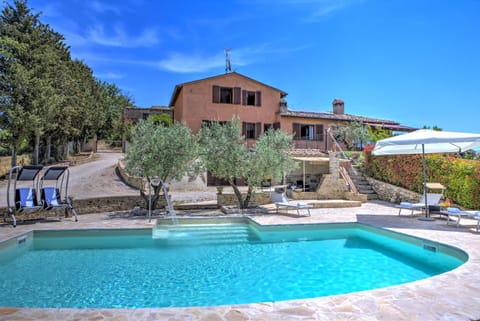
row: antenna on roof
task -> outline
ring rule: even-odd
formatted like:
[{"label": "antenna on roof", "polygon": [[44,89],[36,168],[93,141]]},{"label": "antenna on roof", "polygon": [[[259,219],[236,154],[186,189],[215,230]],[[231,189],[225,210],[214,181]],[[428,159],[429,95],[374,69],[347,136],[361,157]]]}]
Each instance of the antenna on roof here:
[{"label": "antenna on roof", "polygon": [[231,72],[232,71],[231,68],[231,64],[229,54],[231,50],[230,48],[227,48],[224,50],[225,54],[226,62],[225,69],[225,73]]}]

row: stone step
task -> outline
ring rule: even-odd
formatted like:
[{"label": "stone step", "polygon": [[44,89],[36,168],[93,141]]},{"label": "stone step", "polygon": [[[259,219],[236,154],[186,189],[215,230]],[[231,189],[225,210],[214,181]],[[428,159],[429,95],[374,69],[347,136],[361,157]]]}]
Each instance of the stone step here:
[{"label": "stone step", "polygon": [[375,193],[374,189],[370,186],[366,186],[368,187],[364,187],[358,188],[359,191],[367,193]]},{"label": "stone step", "polygon": [[353,180],[353,182],[357,185],[363,185],[370,186],[370,183],[369,185],[368,181],[363,180],[361,181],[357,181]]}]

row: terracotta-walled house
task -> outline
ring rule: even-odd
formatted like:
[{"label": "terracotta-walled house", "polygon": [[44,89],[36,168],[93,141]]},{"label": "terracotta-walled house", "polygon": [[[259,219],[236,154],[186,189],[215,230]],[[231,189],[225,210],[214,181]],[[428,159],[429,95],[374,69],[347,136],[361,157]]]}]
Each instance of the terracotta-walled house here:
[{"label": "terracotta-walled house", "polygon": [[214,121],[219,122],[226,122],[231,120],[233,115],[237,115],[242,123],[243,134],[249,146],[253,146],[256,138],[270,128],[280,129],[289,134],[294,134],[295,147],[299,149],[309,149],[328,150],[326,130],[334,125],[347,124],[354,121],[395,131],[410,131],[414,128],[403,126],[396,122],[392,121],[345,114],[343,101],[339,99],[333,100],[333,112],[306,112],[289,110],[285,99],[286,92],[235,72],[189,82],[177,85],[174,90],[168,107],[173,109],[174,120],[185,123],[194,133],[198,132],[203,124]]},{"label": "terracotta-walled house", "polygon": [[[314,112],[289,110],[286,101],[287,92],[234,72],[175,85],[168,107],[146,109],[134,108],[126,111],[125,116],[131,121],[135,122],[142,118],[148,118],[149,113],[173,113],[173,120],[186,124],[194,133],[198,133],[203,126],[212,122],[229,122],[235,114],[242,124],[242,131],[248,146],[253,147],[257,138],[270,128],[279,129],[294,136],[294,148],[291,153],[303,163],[302,169],[292,172],[286,179],[286,184],[302,185],[302,191],[311,190],[317,191],[317,197],[328,197],[322,194],[322,190],[331,192],[333,181],[337,182],[340,190],[345,189],[345,183],[338,180],[338,173],[334,175],[334,181],[326,179],[332,172],[332,163],[327,156],[326,151],[332,150],[333,142],[329,133],[329,129],[336,125],[347,125],[352,122],[357,122],[393,131],[411,131],[415,129],[390,120],[378,119],[354,115],[345,113],[345,105],[342,99],[334,99],[332,105],[332,112]],[[210,175],[207,176],[208,185],[218,185],[220,182]],[[309,156],[306,160],[300,156]]]}]

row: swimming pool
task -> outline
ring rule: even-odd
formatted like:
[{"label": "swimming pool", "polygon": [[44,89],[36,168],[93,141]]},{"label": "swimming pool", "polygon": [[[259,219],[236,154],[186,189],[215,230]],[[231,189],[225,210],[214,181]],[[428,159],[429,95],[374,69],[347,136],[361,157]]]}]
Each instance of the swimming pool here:
[{"label": "swimming pool", "polygon": [[106,307],[151,307],[220,305],[308,298],[379,288],[425,278],[451,270],[465,262],[467,257],[464,252],[448,246],[356,223],[276,226],[261,226],[245,220],[230,220],[208,224],[187,224],[179,226],[161,226],[152,234],[151,230],[36,231],[2,244],[0,255],[0,301],[2,306],[99,308]]}]

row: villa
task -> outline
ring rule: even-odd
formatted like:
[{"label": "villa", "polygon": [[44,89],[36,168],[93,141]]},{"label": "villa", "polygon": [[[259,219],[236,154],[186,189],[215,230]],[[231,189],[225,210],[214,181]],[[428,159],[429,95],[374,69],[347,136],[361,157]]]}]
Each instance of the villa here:
[{"label": "villa", "polygon": [[[318,192],[326,175],[339,176],[336,169],[332,170],[328,154],[338,144],[330,131],[334,126],[343,126],[356,122],[390,131],[403,132],[413,131],[415,129],[391,120],[379,119],[345,113],[345,102],[339,98],[332,101],[332,110],[328,112],[297,111],[289,109],[286,98],[288,94],[282,90],[235,72],[231,72],[207,78],[192,81],[176,85],[171,96],[168,106],[154,106],[150,108],[141,108],[127,107],[123,118],[134,123],[153,114],[166,113],[176,121],[186,124],[194,133],[198,133],[202,127],[212,122],[227,123],[236,115],[242,124],[242,133],[249,147],[253,147],[258,137],[270,128],[279,129],[288,134],[294,134],[292,155],[302,164],[301,168],[291,173],[284,183],[301,187],[303,192]],[[343,179],[336,182],[326,180],[325,184],[329,187],[323,192],[308,196],[319,199],[332,197],[343,198],[343,192],[347,191]],[[207,185],[211,186],[222,185],[222,181],[207,173]],[[332,196],[332,183],[338,186],[339,191]]]},{"label": "villa", "polygon": [[345,113],[345,102],[340,99],[333,99],[332,112],[293,111],[289,109],[286,99],[288,94],[284,91],[238,73],[232,72],[176,85],[174,89],[168,106],[156,106],[149,108],[138,108],[126,107],[125,112],[125,119],[135,122],[141,119],[145,119],[151,114],[166,113],[172,116],[175,121],[185,123],[196,134],[202,126],[211,122],[227,122],[231,120],[233,115],[238,116],[242,124],[242,132],[249,146],[253,145],[259,136],[270,128],[280,129],[288,134],[294,134],[294,147],[301,150],[310,149],[324,152],[329,150],[331,142],[327,139],[328,129],[336,125],[346,125],[352,122],[358,122],[375,127],[398,132],[409,132],[415,128],[402,125],[395,121],[358,116]]}]

